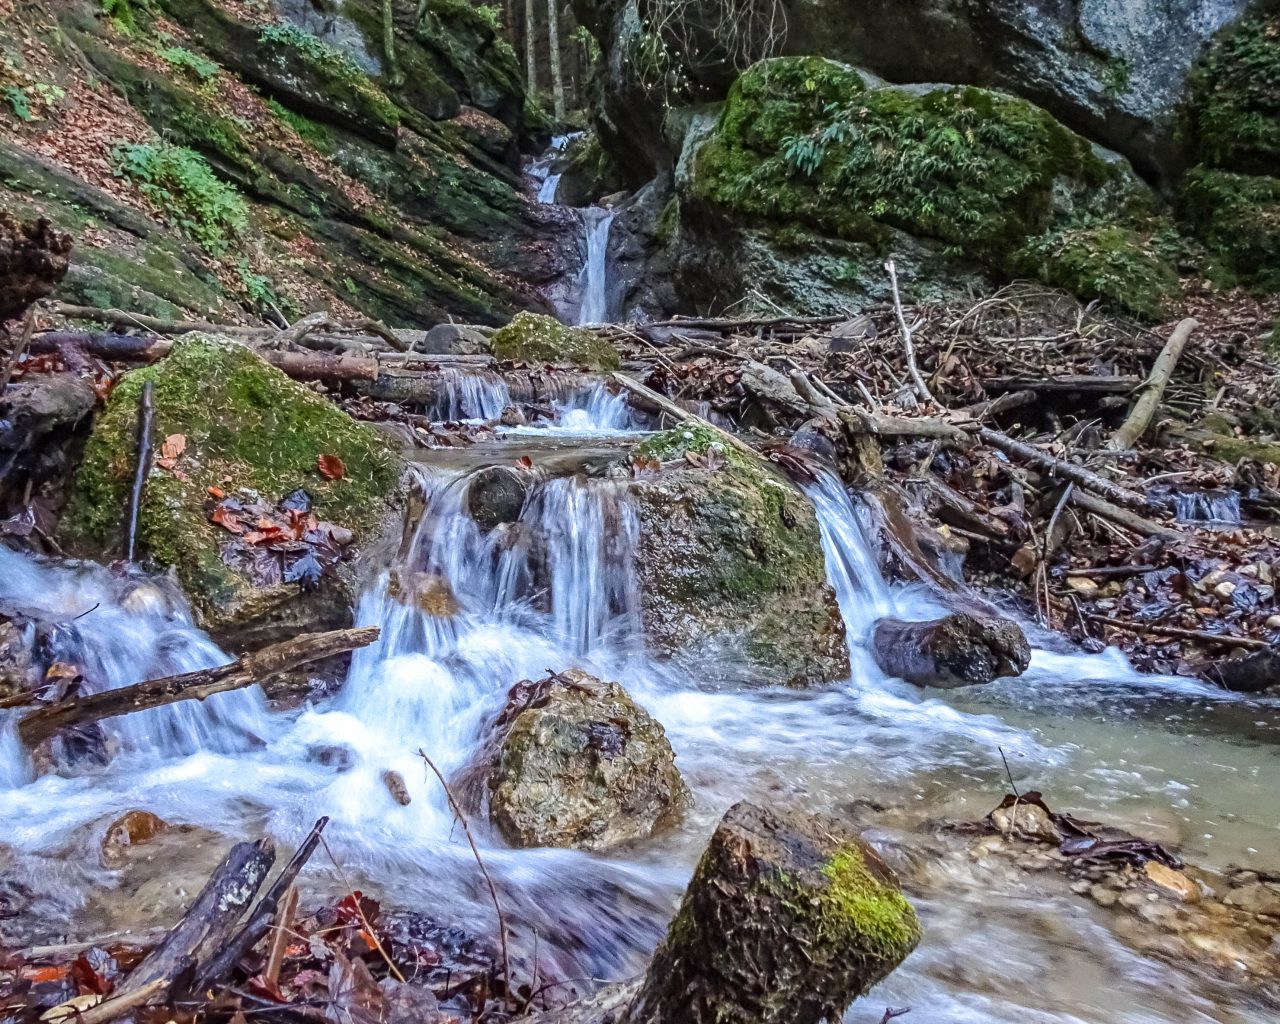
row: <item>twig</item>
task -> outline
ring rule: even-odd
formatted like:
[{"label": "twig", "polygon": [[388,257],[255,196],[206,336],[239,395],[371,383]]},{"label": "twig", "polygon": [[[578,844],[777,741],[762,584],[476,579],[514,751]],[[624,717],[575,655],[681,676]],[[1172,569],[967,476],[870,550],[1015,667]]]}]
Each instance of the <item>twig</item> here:
[{"label": "twig", "polygon": [[1016,827],[1016,812],[1021,800],[1020,794],[1017,788],[1006,756],[1001,746],[998,746],[998,751],[1000,755],[1012,790],[1015,798],[1015,803],[1011,809],[1010,822],[1010,831],[1012,832]]},{"label": "twig", "polygon": [[352,897],[352,902],[361,921],[365,933],[373,942],[375,947],[392,974],[399,982],[405,983],[404,977],[386,951],[371,924],[366,917],[360,904],[360,900],[356,896],[356,890],[346,875],[341,865],[334,855],[323,835],[317,834],[320,843],[339,875],[344,885]]},{"label": "twig", "polygon": [[125,557],[127,562],[134,563],[136,554],[138,520],[151,461],[151,441],[154,413],[153,397],[154,385],[149,379],[143,385],[139,401],[137,433],[137,453],[134,478],[126,512]]},{"label": "twig", "polygon": [[57,1022],[69,1022],[69,1024],[104,1024],[117,1018],[142,1005],[165,989],[170,983],[168,978],[158,978],[141,987],[103,1001],[84,1011],[69,1009],[65,1016],[50,1019]]},{"label": "twig", "polygon": [[1152,624],[1133,623],[1102,616],[1090,614],[1088,619],[1134,634],[1146,634],[1218,644],[1225,646],[1260,650],[1273,646],[1266,641],[1258,639],[1219,634],[1198,630],[1191,630]]},{"label": "twig", "polygon": [[6,391],[17,365],[30,342],[34,330],[35,320],[34,307],[29,307],[24,319],[21,333],[10,354],[5,367],[3,378],[0,382],[0,396]]},{"label": "twig", "polygon": [[891,258],[884,266],[890,277],[894,309],[901,333],[904,351],[908,370],[921,402],[933,402],[934,398],[919,370],[916,360],[912,330],[907,323],[900,296],[895,263]]},{"label": "twig", "polygon": [[420,748],[419,753],[427,765],[439,780],[445,792],[450,807],[456,818],[462,825],[470,847],[489,890],[498,920],[500,945],[503,964],[506,998],[510,1004],[513,990],[508,949],[506,919],[498,896],[497,889],[482,859],[467,819],[443,775],[424,749]]},{"label": "twig", "polygon": [[1199,324],[1194,318],[1186,318],[1177,325],[1157,359],[1137,401],[1129,415],[1108,441],[1111,449],[1126,450],[1132,448],[1147,430],[1162,398],[1166,387],[1187,342]]},{"label": "twig", "polygon": [[894,1019],[910,1012],[910,1008],[894,1008],[890,1007],[885,1009],[884,1013],[878,1024],[885,1024]]}]

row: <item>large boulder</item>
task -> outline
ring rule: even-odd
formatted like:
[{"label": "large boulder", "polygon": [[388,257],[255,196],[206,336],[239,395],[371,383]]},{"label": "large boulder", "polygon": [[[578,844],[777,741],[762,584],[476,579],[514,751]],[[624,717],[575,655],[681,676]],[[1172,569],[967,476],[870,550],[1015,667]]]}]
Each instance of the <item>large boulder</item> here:
[{"label": "large boulder", "polygon": [[490,341],[490,351],[497,359],[531,363],[564,363],[600,370],[617,370],[621,364],[617,350],[595,334],[582,328],[567,326],[551,316],[529,312],[520,312],[506,325],[494,333]]},{"label": "large boulder", "polygon": [[536,682],[518,684],[498,726],[505,731],[490,782],[490,807],[493,820],[511,844],[524,847],[551,846],[598,850],[646,837],[678,815],[688,800],[688,792],[676,768],[674,754],[661,725],[631,699],[619,684],[600,680],[576,669]]},{"label": "large boulder", "polygon": [[703,669],[718,666],[758,681],[796,686],[844,679],[850,671],[845,633],[834,593],[827,581],[819,527],[812,503],[788,481],[759,461],[725,446],[717,433],[700,426],[683,426],[647,439],[634,454],[640,464],[663,466],[658,472],[640,474],[631,487],[640,527],[636,565],[641,591],[641,617],[650,647],[659,654],[703,661]]},{"label": "large boulder", "polygon": [[1153,239],[1169,226],[1154,195],[1121,159],[1109,158],[1032,102],[975,87],[889,87],[834,61],[811,57],[764,60],[738,78],[714,127],[689,143],[678,174],[682,256],[689,283],[740,294],[757,287],[795,306],[833,308],[883,297],[888,286],[882,263],[890,254],[900,261],[907,282],[940,279],[956,291],[983,273],[990,277],[1033,276],[1149,318],[1159,318],[1178,291],[1177,270]]},{"label": "large boulder", "polygon": [[956,613],[937,620],[918,622],[884,619],[877,623],[872,638],[872,650],[877,663],[884,672],[920,686],[946,688],[985,684],[997,678],[1022,675],[1030,663],[1030,647],[1020,627],[1010,620],[981,618],[965,613]]},{"label": "large boulder", "polygon": [[[124,512],[134,470],[139,397],[146,382],[154,384],[153,462],[138,519],[139,550],[157,566],[173,568],[207,629],[259,644],[302,630],[348,625],[357,583],[355,569],[346,557],[352,549],[373,547],[395,532],[402,495],[402,461],[381,435],[262,360],[242,344],[195,333],[176,341],[170,354],[156,365],[129,373],[120,381],[89,437],[59,535],[77,553],[101,559],[120,554]],[[270,528],[242,524],[234,510],[218,511],[223,498],[251,507],[260,502],[272,508],[288,497],[307,534],[327,533],[295,583],[270,571],[273,558],[289,564],[296,553],[281,549]],[[328,526],[316,531],[306,518],[308,513]]]}]

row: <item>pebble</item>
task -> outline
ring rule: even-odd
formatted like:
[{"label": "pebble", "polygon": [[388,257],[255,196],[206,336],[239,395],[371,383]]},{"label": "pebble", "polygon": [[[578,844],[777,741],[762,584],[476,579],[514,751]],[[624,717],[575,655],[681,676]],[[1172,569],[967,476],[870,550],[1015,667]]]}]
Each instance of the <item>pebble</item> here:
[{"label": "pebble", "polygon": [[1226,601],[1230,601],[1237,589],[1237,585],[1230,581],[1223,581],[1214,588],[1214,594],[1219,600]]},{"label": "pebble", "polygon": [[1105,907],[1110,907],[1114,905],[1119,898],[1118,894],[1103,885],[1095,884],[1089,888],[1088,892],[1091,899],[1100,906]]},{"label": "pebble", "polygon": [[1280,630],[1280,614],[1269,616],[1265,623],[1265,624],[1268,629],[1276,630]]}]

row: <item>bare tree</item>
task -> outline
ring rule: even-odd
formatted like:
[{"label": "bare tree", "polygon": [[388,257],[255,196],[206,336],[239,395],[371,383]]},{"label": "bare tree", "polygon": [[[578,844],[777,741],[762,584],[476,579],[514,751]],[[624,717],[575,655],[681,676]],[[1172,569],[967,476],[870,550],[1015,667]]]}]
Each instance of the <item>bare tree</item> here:
[{"label": "bare tree", "polygon": [[404,77],[397,60],[395,45],[395,30],[393,4],[393,0],[383,0],[382,9],[384,48],[387,81],[394,88],[398,88],[404,84]]},{"label": "bare tree", "polygon": [[557,120],[563,122],[566,117],[565,87],[562,68],[559,31],[559,0],[547,0],[547,9],[549,44],[549,65],[553,92],[554,114]]},{"label": "bare tree", "polygon": [[525,49],[526,71],[526,86],[528,94],[536,96],[538,90],[537,79],[536,36],[536,11],[535,0],[525,0]]}]

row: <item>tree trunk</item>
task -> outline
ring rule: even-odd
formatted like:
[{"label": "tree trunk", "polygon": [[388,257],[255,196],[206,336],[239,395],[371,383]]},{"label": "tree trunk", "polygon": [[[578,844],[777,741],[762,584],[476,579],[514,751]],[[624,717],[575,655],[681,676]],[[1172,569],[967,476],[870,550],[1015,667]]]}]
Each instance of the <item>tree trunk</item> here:
[{"label": "tree trunk", "polygon": [[536,101],[538,92],[538,83],[536,49],[536,6],[534,0],[525,0],[525,16],[524,20],[525,40],[526,86],[527,94]]},{"label": "tree trunk", "polygon": [[404,77],[397,60],[396,51],[393,0],[383,0],[382,7],[384,54],[386,63],[386,78],[392,88],[400,88],[404,83]]},{"label": "tree trunk", "polygon": [[561,56],[559,30],[559,0],[547,0],[547,10],[549,42],[549,64],[553,96],[554,115],[558,123],[563,123],[566,118],[565,92]]}]

